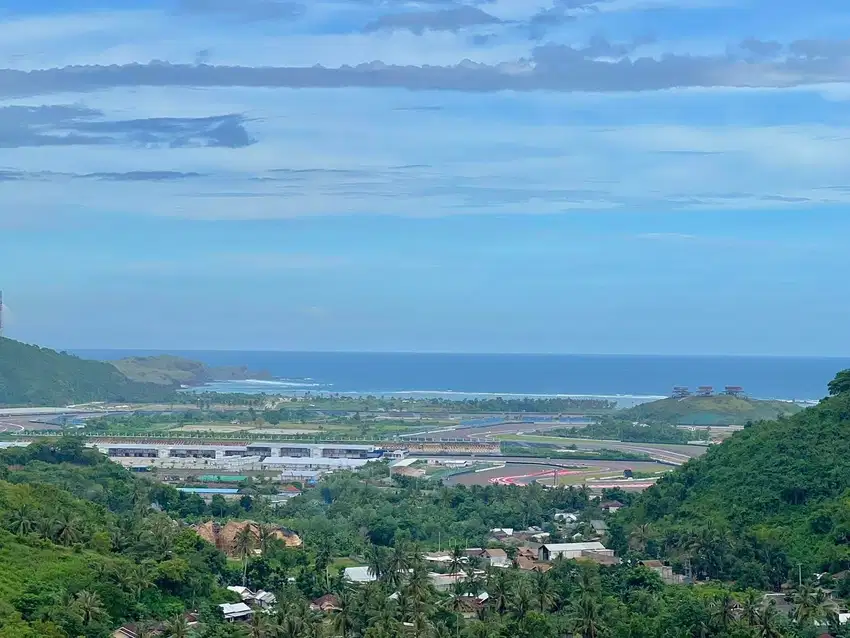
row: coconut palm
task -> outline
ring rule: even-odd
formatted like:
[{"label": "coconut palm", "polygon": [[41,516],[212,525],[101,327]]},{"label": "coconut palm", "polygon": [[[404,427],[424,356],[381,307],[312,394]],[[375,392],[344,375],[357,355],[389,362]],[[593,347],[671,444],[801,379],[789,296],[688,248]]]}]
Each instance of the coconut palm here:
[{"label": "coconut palm", "polygon": [[268,554],[274,546],[277,540],[277,531],[273,526],[266,524],[260,524],[257,530],[257,544],[263,555]]},{"label": "coconut palm", "polygon": [[775,602],[771,601],[768,605],[764,606],[759,612],[757,617],[756,628],[757,634],[759,638],[782,638],[782,634],[778,627],[778,614]]},{"label": "coconut palm", "polygon": [[548,612],[553,606],[556,600],[554,583],[548,573],[542,572],[537,572],[535,576],[534,590],[538,609],[544,613]]},{"label": "coconut palm", "polygon": [[355,612],[353,596],[346,587],[338,595],[338,609],[334,614],[331,624],[335,634],[344,638],[348,638],[354,633],[355,625]]},{"label": "coconut palm", "polygon": [[713,599],[710,604],[711,614],[714,621],[725,632],[734,620],[737,604],[730,592],[725,591]]},{"label": "coconut palm", "polygon": [[509,604],[511,612],[516,618],[521,619],[525,617],[536,605],[535,597],[527,582],[523,580],[513,590],[510,597]]},{"label": "coconut palm", "polygon": [[8,520],[7,529],[18,536],[24,536],[34,531],[37,522],[33,508],[27,504],[22,504],[12,509],[8,516]]},{"label": "coconut palm", "polygon": [[459,573],[465,562],[465,552],[463,547],[459,545],[454,545],[451,550],[449,565],[450,573]]},{"label": "coconut palm", "polygon": [[79,615],[83,625],[88,626],[93,623],[106,617],[106,613],[101,600],[97,593],[86,590],[82,590],[75,595],[73,600],[72,607]]},{"label": "coconut palm", "polygon": [[794,596],[794,602],[796,606],[793,617],[796,623],[807,625],[823,620],[826,616],[829,607],[827,599],[823,591],[819,589],[815,589],[810,586],[804,585]]},{"label": "coconut palm", "polygon": [[190,628],[187,619],[182,615],[177,615],[166,621],[164,628],[164,638],[186,638],[189,636]]},{"label": "coconut palm", "polygon": [[508,608],[510,591],[509,590],[509,585],[507,581],[507,574],[504,570],[500,570],[492,575],[487,586],[490,596],[489,601],[499,615],[503,615]]},{"label": "coconut palm", "polygon": [[369,574],[379,580],[383,580],[386,570],[386,565],[387,561],[385,551],[382,547],[370,543],[366,550],[365,556],[368,567]]},{"label": "coconut palm", "polygon": [[77,542],[81,535],[81,523],[79,519],[70,512],[64,511],[54,520],[53,527],[53,537],[56,541],[65,546],[69,546]]},{"label": "coconut palm", "polygon": [[630,534],[628,541],[631,548],[635,550],[641,551],[645,550],[647,542],[650,538],[651,534],[650,528],[648,524],[642,524],[635,527]]},{"label": "coconut palm", "polygon": [[267,616],[263,614],[255,613],[252,618],[250,625],[248,634],[249,638],[267,638],[270,634],[272,628],[270,624]]},{"label": "coconut palm", "polygon": [[583,638],[597,638],[603,630],[602,613],[602,606],[597,591],[597,584],[589,570],[582,570],[579,586],[580,593],[573,603],[569,620],[574,633],[578,634]]},{"label": "coconut palm", "polygon": [[245,524],[237,533],[234,539],[234,545],[233,549],[243,562],[243,574],[242,585],[246,587],[247,581],[247,568],[249,558],[254,549],[256,540],[256,536],[252,528],[251,524]]},{"label": "coconut palm", "polygon": [[748,589],[744,594],[741,600],[741,605],[740,620],[751,627],[757,626],[760,611],[763,605],[763,595],[759,592],[753,589]]}]

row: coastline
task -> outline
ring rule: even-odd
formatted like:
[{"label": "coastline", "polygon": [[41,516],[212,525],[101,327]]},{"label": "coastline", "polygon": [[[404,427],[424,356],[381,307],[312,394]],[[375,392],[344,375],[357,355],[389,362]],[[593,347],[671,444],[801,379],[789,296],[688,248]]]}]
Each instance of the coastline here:
[{"label": "coastline", "polygon": [[[181,388],[181,391],[198,393],[209,392],[220,394],[264,394],[297,397],[311,396],[322,397],[341,396],[355,398],[371,396],[386,398],[409,399],[443,399],[451,401],[477,400],[498,398],[511,399],[531,398],[536,399],[600,399],[617,402],[617,408],[626,408],[670,397],[666,395],[636,394],[585,394],[573,393],[469,392],[453,390],[368,390],[334,391],[324,384],[316,383],[302,383],[287,379],[276,380],[246,379],[208,382],[204,384]],[[815,405],[818,399],[795,399],[764,397],[751,397],[757,400],[770,400],[783,401],[800,405]]]}]

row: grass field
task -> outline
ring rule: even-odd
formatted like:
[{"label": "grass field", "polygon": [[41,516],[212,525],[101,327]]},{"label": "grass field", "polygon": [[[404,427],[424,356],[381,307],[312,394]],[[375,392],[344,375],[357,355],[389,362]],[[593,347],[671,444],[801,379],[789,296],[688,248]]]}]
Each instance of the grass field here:
[{"label": "grass field", "polygon": [[635,442],[625,442],[609,440],[583,439],[549,436],[504,434],[495,436],[496,440],[507,441],[545,443],[568,447],[575,444],[578,449],[597,449],[602,448],[634,451],[643,450],[656,450],[669,452],[689,457],[699,456],[706,452],[707,446],[672,444],[639,443]]}]

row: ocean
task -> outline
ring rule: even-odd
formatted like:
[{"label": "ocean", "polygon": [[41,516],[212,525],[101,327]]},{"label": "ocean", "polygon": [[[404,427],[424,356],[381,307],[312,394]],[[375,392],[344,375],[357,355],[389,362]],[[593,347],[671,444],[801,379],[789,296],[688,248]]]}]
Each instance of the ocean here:
[{"label": "ocean", "polygon": [[[281,352],[197,351],[168,351],[175,355],[201,361],[209,365],[246,365],[253,370],[268,370],[278,381],[231,382],[211,384],[209,390],[236,392],[304,393],[313,392],[458,398],[494,395],[561,395],[614,397],[623,407],[652,398],[669,395],[673,386],[713,386],[720,390],[727,385],[741,386],[752,397],[794,400],[816,400],[826,395],[826,385],[838,371],[850,368],[850,358],[822,358],[698,356],[547,355]],[[82,350],[73,353],[85,358],[112,360],[128,356],[149,356],[165,352],[138,350]]]}]

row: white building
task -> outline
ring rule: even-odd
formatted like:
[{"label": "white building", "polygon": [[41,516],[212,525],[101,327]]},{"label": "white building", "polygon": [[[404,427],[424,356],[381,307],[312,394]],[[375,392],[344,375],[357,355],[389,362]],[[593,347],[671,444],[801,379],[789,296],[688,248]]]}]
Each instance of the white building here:
[{"label": "white building", "polygon": [[344,578],[351,582],[360,584],[364,583],[373,582],[377,580],[376,576],[371,572],[369,566],[359,566],[355,567],[349,567],[344,569]]},{"label": "white building", "polygon": [[538,560],[549,561],[554,560],[558,558],[573,559],[581,558],[583,552],[595,552],[601,555],[613,556],[615,551],[605,548],[603,544],[599,542],[578,542],[571,543],[543,544],[538,551]]}]

